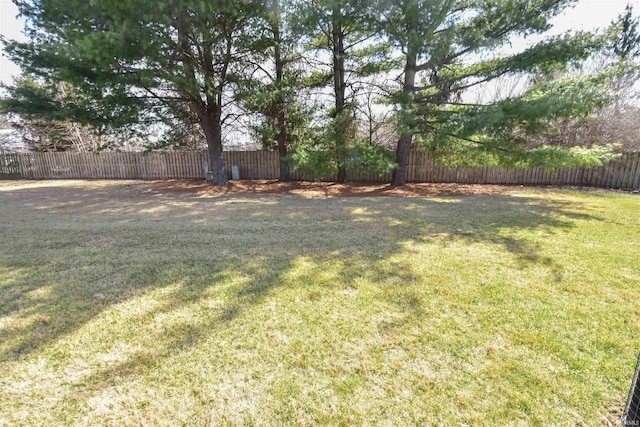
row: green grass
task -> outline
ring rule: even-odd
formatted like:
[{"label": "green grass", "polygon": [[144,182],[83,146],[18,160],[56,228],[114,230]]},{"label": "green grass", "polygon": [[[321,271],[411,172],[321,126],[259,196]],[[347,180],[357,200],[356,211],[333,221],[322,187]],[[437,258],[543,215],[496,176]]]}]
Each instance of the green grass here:
[{"label": "green grass", "polygon": [[636,196],[519,188],[498,195],[431,198],[342,198],[312,199],[290,196],[227,196],[207,198],[155,192],[144,182],[60,182],[0,182],[0,425],[475,425],[604,425],[620,416],[640,346],[640,198]]}]

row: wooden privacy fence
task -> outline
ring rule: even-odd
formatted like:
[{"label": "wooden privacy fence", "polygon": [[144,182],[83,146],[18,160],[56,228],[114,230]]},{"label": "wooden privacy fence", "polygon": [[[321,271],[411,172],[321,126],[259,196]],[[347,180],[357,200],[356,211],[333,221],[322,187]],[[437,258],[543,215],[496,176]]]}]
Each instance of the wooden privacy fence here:
[{"label": "wooden privacy fence", "polygon": [[[156,153],[40,153],[0,154],[0,179],[147,179],[204,178],[208,157],[206,152],[187,152],[179,151]],[[441,182],[491,184],[552,185],[580,185],[626,189],[640,189],[640,152],[626,153],[602,167],[545,170],[540,168],[528,169],[508,169],[500,167],[446,167],[434,162],[427,152],[411,152],[407,178],[409,182]],[[239,151],[224,153],[230,175],[232,166],[238,166],[241,179],[276,179],[279,175],[279,162],[278,153],[273,151]],[[390,182],[391,173],[379,176],[358,171],[351,171],[348,175],[349,181]],[[292,173],[292,179],[313,179],[308,175]]]}]

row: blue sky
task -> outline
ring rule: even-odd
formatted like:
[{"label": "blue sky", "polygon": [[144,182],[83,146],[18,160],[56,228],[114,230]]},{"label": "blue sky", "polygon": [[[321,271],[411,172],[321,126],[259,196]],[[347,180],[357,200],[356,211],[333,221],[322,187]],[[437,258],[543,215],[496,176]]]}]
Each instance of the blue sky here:
[{"label": "blue sky", "polygon": [[[640,0],[579,0],[575,7],[568,9],[556,22],[556,31],[563,32],[570,30],[588,30],[606,26],[622,12],[628,2],[632,4],[636,13],[640,13]],[[17,9],[11,0],[0,0],[0,33],[6,37],[12,39],[20,38],[23,24],[20,20],[16,19]],[[11,77],[19,73],[19,69],[2,55],[0,61],[0,81],[7,83],[11,82]]]}]

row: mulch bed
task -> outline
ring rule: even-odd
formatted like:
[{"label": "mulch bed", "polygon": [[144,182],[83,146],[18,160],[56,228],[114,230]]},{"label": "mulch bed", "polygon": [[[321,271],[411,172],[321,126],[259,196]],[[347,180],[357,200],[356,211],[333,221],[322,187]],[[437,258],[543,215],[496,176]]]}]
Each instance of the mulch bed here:
[{"label": "mulch bed", "polygon": [[174,179],[170,180],[155,180],[150,182],[154,191],[188,193],[200,196],[217,196],[231,194],[262,194],[293,195],[307,197],[373,197],[382,196],[415,197],[453,196],[464,195],[485,195],[501,193],[512,187],[507,186],[445,183],[410,183],[400,187],[393,187],[387,184],[352,182],[341,184],[330,182],[307,182],[295,181],[283,183],[276,180],[249,180],[231,181],[229,185],[225,187],[214,186],[201,179]]}]

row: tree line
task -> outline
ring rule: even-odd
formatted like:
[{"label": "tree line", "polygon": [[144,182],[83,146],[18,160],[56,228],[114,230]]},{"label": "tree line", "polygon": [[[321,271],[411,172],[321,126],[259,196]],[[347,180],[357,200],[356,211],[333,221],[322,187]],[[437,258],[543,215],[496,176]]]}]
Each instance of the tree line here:
[{"label": "tree line", "polygon": [[[551,20],[576,1],[572,0],[183,0],[152,1],[14,0],[26,22],[27,42],[3,40],[8,56],[22,67],[24,76],[6,88],[1,110],[50,123],[69,122],[102,135],[163,129],[164,138],[185,143],[192,137],[206,139],[213,185],[227,185],[229,176],[222,156],[224,129],[241,120],[265,148],[280,152],[280,180],[288,181],[291,168],[308,169],[343,182],[350,167],[382,173],[393,169],[392,185],[404,185],[410,149],[415,146],[424,147],[449,164],[497,164],[516,167],[592,165],[613,154],[607,140],[584,146],[550,145],[541,141],[552,140],[565,123],[586,123],[593,112],[620,102],[619,94],[637,80],[638,22],[629,7],[604,35],[580,32],[548,36]],[[485,99],[480,95],[500,87],[512,79],[526,82],[513,90]],[[596,54],[607,59],[593,73],[574,72]],[[385,131],[391,140],[385,146],[375,137]]]}]

